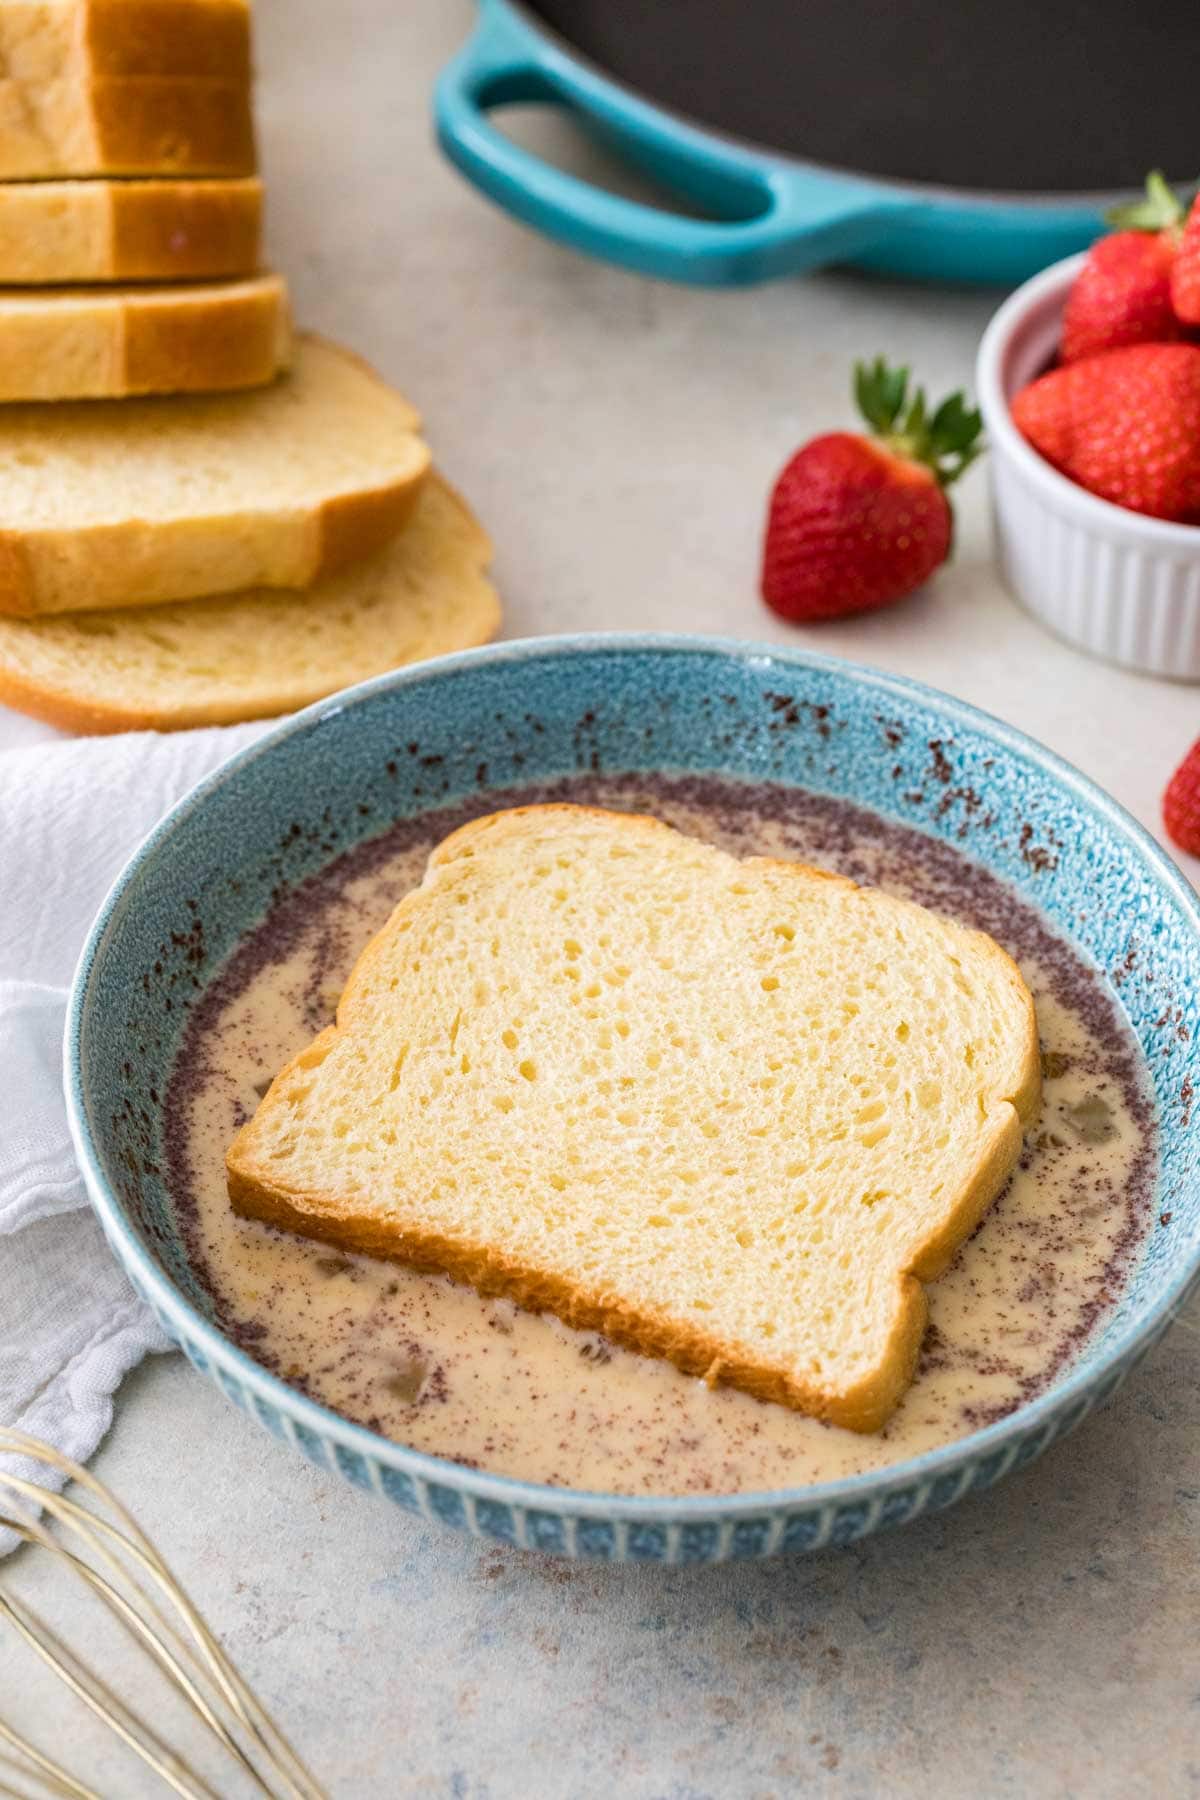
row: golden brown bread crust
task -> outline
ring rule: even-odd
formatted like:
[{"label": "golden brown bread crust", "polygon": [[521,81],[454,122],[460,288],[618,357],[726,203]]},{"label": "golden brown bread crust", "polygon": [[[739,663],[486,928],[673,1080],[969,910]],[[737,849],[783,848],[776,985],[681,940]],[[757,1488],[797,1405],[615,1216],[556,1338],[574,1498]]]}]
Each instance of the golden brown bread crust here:
[{"label": "golden brown bread crust", "polygon": [[170,290],[174,297],[188,296],[190,304],[159,304],[156,296],[131,304],[126,315],[124,368],[120,393],[129,394],[231,390],[266,385],[286,365],[290,351],[290,324],[286,288],[277,277],[237,287],[211,289],[201,285]]},{"label": "golden brown bread crust", "polygon": [[[92,736],[143,730],[168,731],[237,723],[287,712],[323,699],[343,683],[334,679],[287,688],[282,682],[273,697],[250,703],[235,683],[226,693],[214,692],[204,701],[165,701],[154,705],[134,691],[118,704],[99,703],[63,688],[44,685],[4,663],[0,653],[0,702],[63,730]],[[440,641],[429,647],[429,655],[475,647],[494,638],[501,624],[500,605],[493,589],[484,583],[468,621],[456,617],[453,630],[443,628]],[[459,494],[437,473],[428,484],[446,493],[472,528],[478,568],[482,573],[491,555],[490,541]],[[258,592],[245,599],[246,630],[253,632],[262,608],[272,601]],[[220,597],[222,605],[238,606],[238,595]],[[383,674],[390,665],[382,663],[369,673]],[[203,601],[183,604],[203,606]]]},{"label": "golden brown bread crust", "polygon": [[[69,541],[73,559],[85,558],[94,568],[123,567],[145,555],[146,522],[133,518],[70,529],[0,529],[0,615],[25,618],[75,609],[55,598],[62,540]],[[305,565],[280,586],[307,587],[340,566],[378,548],[408,520],[432,467],[428,445],[414,443],[411,473],[392,484],[330,499],[312,509],[306,538]],[[132,594],[122,585],[119,592],[88,600],[82,610],[163,603],[172,596]],[[385,389],[389,386],[368,362],[316,333],[293,333],[293,346],[309,341],[334,350]],[[188,520],[167,520],[154,530],[165,545],[177,531],[187,535],[192,526]],[[410,408],[414,436],[420,425],[419,415]]]},{"label": "golden brown bread crust", "polygon": [[[263,188],[257,177],[226,181],[157,181],[112,183],[112,265],[109,273],[116,279],[192,279],[251,274],[257,269],[260,260]],[[78,269],[45,279],[89,280],[88,270]]]},{"label": "golden brown bread crust", "polygon": [[[151,714],[132,707],[128,712],[118,713],[52,690],[41,688],[12,671],[0,667],[0,703],[59,729],[83,735],[108,735],[126,731],[160,729],[159,721]],[[212,719],[188,721],[197,724],[234,722]]]},{"label": "golden brown bread crust", "polygon": [[[243,723],[291,712],[322,699],[338,689],[329,684],[251,706],[236,695],[204,703],[153,707],[133,696],[119,707],[97,704],[65,692],[41,686],[0,664],[0,703],[58,728],[81,735],[106,735],[149,730],[166,732]],[[499,629],[500,619],[498,608],[480,629],[446,644],[437,654],[471,648],[490,641]]]},{"label": "golden brown bread crust", "polygon": [[78,0],[85,17],[83,37],[89,62],[96,74],[114,76],[172,76],[249,81],[251,74],[250,10],[244,0]]},{"label": "golden brown bread crust", "polygon": [[236,283],[123,288],[115,286],[0,290],[0,402],[118,398],[143,394],[227,391],[266,385],[285,367],[290,351],[290,323],[286,287],[278,276],[263,276]]},{"label": "golden brown bread crust", "polygon": [[249,82],[252,73],[250,8],[246,0],[5,0],[0,11],[0,72],[14,79],[36,83],[62,78],[165,76]]},{"label": "golden brown bread crust", "polygon": [[[153,707],[133,696],[119,707],[97,704],[58,689],[43,686],[0,664],[0,703],[57,728],[82,735],[106,735],[149,730],[166,732],[243,723],[292,712],[337,692],[337,685],[329,683],[251,705],[235,694],[226,698],[215,698],[205,703]],[[476,631],[457,637],[432,653],[440,654],[471,648],[492,641],[500,627],[498,605]],[[382,666],[376,673],[387,673]]]},{"label": "golden brown bread crust", "polygon": [[[311,587],[322,577],[382,547],[410,518],[431,468],[430,454],[426,448],[422,466],[410,480],[352,495],[334,497],[317,507],[313,529],[314,556],[301,586]],[[37,537],[0,529],[0,615],[23,618],[39,617],[64,609],[38,604]],[[103,524],[73,534],[81,547],[91,541],[98,556],[109,557],[119,553],[119,542],[124,532],[136,538],[142,527],[132,519],[126,527]],[[153,605],[157,600],[130,600],[131,605]]]},{"label": "golden brown bread crust", "polygon": [[240,176],[255,174],[257,165],[250,87],[243,81],[139,77],[99,77],[89,82],[66,79],[39,84],[0,80],[0,180],[53,178],[58,176],[151,175]]},{"label": "golden brown bread crust", "polygon": [[322,506],[319,517],[317,558],[312,579],[314,583],[322,578],[384,546],[409,520],[419,499],[431,467],[430,453],[426,451],[425,470],[418,480],[384,486],[357,494],[334,497]]},{"label": "golden brown bread crust", "polygon": [[36,614],[36,573],[31,558],[29,544],[25,534],[9,530],[0,530],[0,613],[28,617]]},{"label": "golden brown bread crust", "polygon": [[699,1330],[693,1323],[634,1310],[622,1302],[523,1266],[487,1247],[435,1235],[401,1236],[384,1231],[369,1215],[325,1215],[314,1209],[313,1197],[265,1190],[231,1164],[228,1173],[229,1196],[234,1213],[321,1240],[342,1249],[449,1275],[485,1294],[505,1297],[531,1313],[550,1312],[574,1329],[599,1331],[632,1352],[669,1361],[686,1375],[735,1387],[760,1400],[778,1403],[851,1430],[866,1432],[880,1429],[912,1378],[927,1318],[927,1304],[921,1283],[903,1277],[897,1324],[887,1363],[888,1381],[833,1397],[784,1369],[748,1362],[737,1348]]},{"label": "golden brown bread crust", "polygon": [[[334,1197],[292,1190],[273,1173],[269,1182],[238,1151],[253,1121],[236,1137],[226,1156],[228,1191],[233,1211],[350,1250],[440,1271],[490,1294],[503,1295],[530,1312],[550,1312],[574,1328],[600,1331],[629,1350],[667,1360],[686,1374],[733,1385],[759,1399],[779,1403],[847,1429],[868,1433],[882,1427],[912,1380],[929,1315],[924,1283],[941,1274],[1001,1189],[1019,1155],[1024,1124],[1036,1117],[1041,1095],[1040,1052],[1034,1005],[1020,973],[1005,952],[983,933],[972,933],[1011,973],[1015,1000],[1023,1009],[1024,1063],[1016,1092],[998,1106],[971,1176],[948,1215],[907,1257],[907,1267],[898,1273],[890,1337],[878,1370],[849,1390],[831,1392],[769,1362],[767,1350],[752,1364],[738,1348],[686,1321],[650,1311],[525,1265],[491,1247],[431,1232],[395,1231],[374,1216],[340,1205]],[[601,809],[552,803],[487,815],[454,831],[430,853],[431,867],[472,853],[472,841],[505,819],[558,812],[620,819],[622,828],[666,833],[672,829],[650,815],[613,815]],[[340,999],[335,1020],[277,1074],[262,1105],[299,1070],[320,1061],[351,1022],[361,988],[389,927],[385,925],[356,959]],[[858,884],[824,870],[772,858],[746,858],[748,866],[769,864],[808,880],[818,876],[854,889]]]},{"label": "golden brown bread crust", "polygon": [[[165,173],[244,176],[256,173],[257,159],[250,88],[222,81],[207,82],[133,77],[127,80],[102,80],[92,86],[92,106],[97,142],[96,171],[130,174]],[[92,173],[88,168],[70,172]]]},{"label": "golden brown bread crust", "polygon": [[106,282],[218,279],[252,275],[258,270],[261,246],[262,184],[256,177],[227,179],[62,180],[0,183],[0,285],[39,286]]}]

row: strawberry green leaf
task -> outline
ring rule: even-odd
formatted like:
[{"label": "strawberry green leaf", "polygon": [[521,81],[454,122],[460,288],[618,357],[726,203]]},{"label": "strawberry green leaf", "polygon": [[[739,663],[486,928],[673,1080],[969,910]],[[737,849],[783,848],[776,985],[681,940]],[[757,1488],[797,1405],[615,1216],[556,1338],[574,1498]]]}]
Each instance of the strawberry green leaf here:
[{"label": "strawberry green leaf", "polygon": [[981,416],[977,411],[968,409],[962,393],[955,393],[941,404],[929,425],[929,443],[935,458],[954,456],[970,448],[977,442],[982,426]]},{"label": "strawberry green leaf", "polygon": [[921,447],[925,442],[928,434],[927,419],[927,404],[924,388],[917,388],[903,427],[903,435],[915,444]]},{"label": "strawberry green leaf", "polygon": [[1105,214],[1106,222],[1120,229],[1138,230],[1152,233],[1170,229],[1182,223],[1187,207],[1167,181],[1161,170],[1154,170],[1146,177],[1144,197],[1136,202],[1111,209]]},{"label": "strawberry green leaf", "polygon": [[950,395],[930,416],[925,390],[918,386],[909,394],[909,368],[892,369],[881,356],[871,364],[855,363],[854,392],[860,410],[875,433],[894,453],[927,466],[943,488],[958,479],[983,450],[981,414],[968,405],[961,391]]},{"label": "strawberry green leaf", "polygon": [[878,435],[884,435],[892,430],[904,406],[909,374],[907,367],[892,369],[881,356],[872,364],[856,363],[854,370],[854,391],[859,410]]}]

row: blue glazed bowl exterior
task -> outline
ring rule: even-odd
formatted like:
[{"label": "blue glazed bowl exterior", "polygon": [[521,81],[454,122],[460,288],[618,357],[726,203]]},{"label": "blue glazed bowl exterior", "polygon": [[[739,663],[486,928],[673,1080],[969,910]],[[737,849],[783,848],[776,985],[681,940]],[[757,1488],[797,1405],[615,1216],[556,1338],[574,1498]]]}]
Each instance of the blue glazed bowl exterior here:
[{"label": "blue glazed bowl exterior", "polygon": [[[66,1083],[74,1140],[90,1195],[115,1254],[189,1360],[243,1409],[314,1462],[415,1513],[485,1538],[570,1556],[684,1564],[825,1548],[945,1506],[1030,1462],[1107,1398],[1160,1336],[1200,1278],[1198,1135],[1188,1127],[1200,1077],[1200,1046],[1191,1031],[1200,981],[1200,909],[1191,889],[1138,825],[1078,773],[1010,728],[927,688],[820,656],[712,640],[641,635],[534,640],[470,652],[394,673],[298,715],[212,775],[156,829],[116,883],[85,945],[73,992],[66,1046]],[[1109,979],[1146,1053],[1157,1095],[1163,1156],[1155,1213],[1167,1214],[1105,1327],[1049,1391],[1004,1421],[909,1462],[823,1486],[720,1497],[632,1498],[551,1488],[482,1473],[399,1446],[293,1392],[225,1338],[186,1254],[164,1182],[162,1092],[189,1008],[276,893],[395,819],[468,794],[502,805],[504,788],[594,768],[693,771],[793,784],[846,797],[953,842],[1031,897]],[[929,779],[935,755],[950,763],[950,781]],[[987,803],[970,809],[953,796],[974,789]]]}]

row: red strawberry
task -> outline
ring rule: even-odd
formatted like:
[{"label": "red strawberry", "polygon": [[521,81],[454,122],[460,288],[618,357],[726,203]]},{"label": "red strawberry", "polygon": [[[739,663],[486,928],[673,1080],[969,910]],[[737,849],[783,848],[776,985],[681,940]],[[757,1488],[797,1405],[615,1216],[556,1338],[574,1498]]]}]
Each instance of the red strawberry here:
[{"label": "red strawberry", "polygon": [[1093,248],[1069,292],[1063,315],[1059,357],[1064,365],[1113,349],[1138,343],[1179,341],[1186,333],[1173,308],[1171,296],[1171,274],[1177,251],[1165,233],[1151,235],[1137,231],[1123,231],[1101,239]]},{"label": "red strawberry", "polygon": [[1171,277],[1171,299],[1177,317],[1188,326],[1200,326],[1200,194],[1193,203],[1183,231]]},{"label": "red strawberry", "polygon": [[1125,228],[1096,242],[1069,292],[1063,316],[1059,358],[1065,364],[1136,343],[1178,341],[1187,335],[1172,304],[1172,272],[1179,246],[1184,208],[1159,171],[1147,177],[1145,198],[1135,205],[1110,212],[1109,221]]},{"label": "red strawberry", "polygon": [[1200,347],[1184,344],[1132,346],[1048,372],[1024,388],[1012,402],[1012,419],[1034,448],[1065,475],[1104,499],[1144,514],[1177,521],[1200,520]]},{"label": "red strawberry", "polygon": [[1169,836],[1178,847],[1193,855],[1200,856],[1200,739],[1198,739],[1171,778],[1163,798],[1163,819]]},{"label": "red strawberry", "polygon": [[813,439],[792,457],[778,478],[770,500],[761,578],[762,595],[775,612],[792,621],[827,619],[883,607],[919,587],[949,555],[953,517],[944,490],[980,454],[980,418],[956,393],[928,418],[924,393],[918,388],[906,408],[908,369],[892,370],[879,358],[873,366],[855,365],[855,393],[860,409],[877,434],[872,438],[840,431]]}]

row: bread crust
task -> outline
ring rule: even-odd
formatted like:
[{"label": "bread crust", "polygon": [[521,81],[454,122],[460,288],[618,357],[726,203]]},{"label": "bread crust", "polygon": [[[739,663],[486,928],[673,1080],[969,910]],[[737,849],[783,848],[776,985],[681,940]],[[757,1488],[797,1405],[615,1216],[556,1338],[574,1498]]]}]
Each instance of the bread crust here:
[{"label": "bread crust", "polygon": [[286,287],[280,276],[267,275],[233,283],[157,287],[0,291],[0,402],[119,398],[154,393],[224,391],[266,385],[286,364],[290,351],[290,320]]},{"label": "bread crust", "polygon": [[[969,1175],[938,1226],[907,1249],[897,1270],[887,1346],[876,1369],[852,1386],[836,1390],[805,1379],[764,1353],[751,1362],[740,1348],[684,1319],[634,1304],[516,1260],[493,1246],[416,1228],[391,1226],[328,1195],[298,1190],[256,1166],[244,1148],[255,1121],[242,1128],[226,1155],[228,1190],[234,1212],[355,1251],[438,1271],[535,1312],[551,1312],[573,1328],[601,1331],[631,1351],[668,1360],[686,1374],[729,1385],[856,1432],[880,1430],[913,1378],[929,1314],[924,1284],[941,1274],[1005,1183],[1020,1152],[1024,1124],[1036,1117],[1041,1095],[1040,1052],[1034,1003],[1015,964],[986,933],[967,933],[998,964],[1021,1014],[1022,1062],[1012,1095],[999,1099]],[[614,814],[603,809],[557,803],[492,813],[456,830],[430,852],[429,871],[474,853],[475,840],[513,819],[585,813],[633,831],[670,834],[673,828],[648,815]],[[420,890],[401,901],[389,921],[364,949],[350,972],[333,1023],[279,1072],[263,1100],[264,1109],[301,1068],[315,1066],[352,1025],[360,994],[392,924]],[[854,891],[858,884],[824,870],[772,858],[747,858],[746,866],[770,866],[806,880],[822,877]]]},{"label": "bread crust", "polygon": [[96,282],[218,279],[252,275],[258,269],[261,246],[262,184],[256,177],[223,180],[103,180],[31,181],[0,184],[0,285],[39,286]]},{"label": "bread crust", "polygon": [[157,290],[147,290],[125,309],[124,365],[119,396],[147,393],[222,391],[266,385],[288,364],[291,345],[291,324],[286,285],[279,276],[266,276],[245,282],[217,288],[202,285],[169,288],[172,302],[160,301]]},{"label": "bread crust", "polygon": [[[187,593],[161,591],[175,585],[166,577],[152,574],[155,567],[171,567],[174,542],[186,548],[200,529],[207,535],[243,533],[248,544],[255,541],[266,564],[252,585],[303,589],[388,542],[410,519],[432,465],[428,449],[424,447],[410,478],[321,502],[303,522],[264,520],[253,540],[244,514],[213,515],[202,521],[171,522],[155,533],[155,558],[148,568],[145,524],[139,521],[91,527],[68,535],[55,532],[29,534],[0,531],[0,615],[31,618],[75,611],[107,610],[119,605],[138,607],[212,596],[198,584]],[[94,586],[83,607],[45,602],[43,583],[48,564],[55,595],[63,590],[62,567],[91,564]],[[124,586],[124,569],[136,561],[140,590]],[[233,593],[249,583],[245,575],[225,591]]]},{"label": "bread crust", "polygon": [[247,82],[151,76],[101,77],[87,81],[59,77],[42,83],[0,79],[0,180],[146,175],[247,176],[256,173],[257,160],[250,90]]},{"label": "bread crust", "polygon": [[251,14],[246,0],[79,0],[78,10],[84,15],[82,35],[90,67],[98,74],[113,76],[178,76],[249,81],[251,76]]},{"label": "bread crust", "polygon": [[[132,698],[128,705],[102,705],[26,679],[0,662],[0,703],[65,731],[86,735],[106,735],[149,730],[164,732],[237,724],[283,715],[313,704],[338,691],[338,683],[287,685],[283,683],[270,697],[251,702],[234,691],[201,704],[189,702],[151,707]],[[429,648],[428,659],[486,644],[497,636],[501,623],[501,606],[493,593],[490,605],[480,609],[467,630],[446,633],[443,641]],[[372,673],[382,674],[399,665],[392,660]]]},{"label": "bread crust", "polygon": [[250,12],[246,0],[76,0],[70,5],[34,0],[8,0],[0,17],[0,49],[6,74],[26,81],[44,81],[65,75],[172,76],[249,81],[251,74]]},{"label": "bread crust", "polygon": [[[250,274],[259,268],[264,188],[256,176],[221,181],[209,180],[182,181],[154,180],[111,184],[111,277],[134,280],[219,278]],[[87,269],[78,269],[45,279],[88,280]]]},{"label": "bread crust", "polygon": [[33,603],[37,580],[37,574],[28,537],[20,532],[0,530],[0,615],[6,612],[20,616],[31,616],[36,609]]},{"label": "bread crust", "polygon": [[491,1247],[432,1234],[386,1233],[367,1215],[322,1213],[319,1196],[292,1194],[279,1187],[265,1189],[249,1170],[230,1164],[227,1182],[234,1213],[321,1240],[341,1249],[405,1263],[416,1268],[447,1274],[487,1295],[503,1296],[531,1313],[550,1312],[574,1329],[598,1331],[635,1353],[668,1361],[687,1375],[737,1388],[762,1401],[773,1402],[854,1431],[873,1432],[883,1426],[912,1377],[928,1315],[924,1291],[918,1282],[901,1279],[896,1323],[882,1376],[836,1395],[804,1381],[785,1368],[748,1360],[737,1347],[697,1329],[694,1323],[632,1308],[615,1297],[588,1290],[499,1254]]},{"label": "bread crust", "polygon": [[[169,731],[244,722],[291,711],[325,698],[343,684],[335,671],[326,681],[294,677],[281,665],[273,692],[251,698],[239,687],[234,668],[225,688],[216,677],[213,691],[203,702],[186,696],[149,703],[144,694],[133,693],[119,703],[103,704],[66,688],[39,682],[4,662],[0,641],[0,702],[64,730],[95,736],[139,730]],[[492,551],[488,538],[456,491],[435,474],[430,485],[444,491],[458,511],[457,529],[470,531],[477,576],[470,607],[448,616],[426,653],[431,656],[473,647],[491,640],[501,627],[501,608],[494,590],[482,577]],[[245,629],[252,632],[270,600],[257,592],[244,597]],[[384,673],[397,663],[385,656],[375,668],[361,670],[355,678]],[[220,596],[222,607],[238,608],[239,596]],[[320,592],[312,594],[314,606],[321,604]]]},{"label": "bread crust", "polygon": [[[317,520],[315,553],[310,585],[384,546],[408,523],[420,497],[427,473],[422,480],[399,484],[389,484],[355,494],[333,497],[321,507]],[[427,451],[426,472],[432,465]]]},{"label": "bread crust", "polygon": [[[24,618],[56,613],[148,605],[235,592],[252,587],[306,588],[336,568],[379,547],[405,525],[432,467],[429,449],[415,434],[420,415],[408,408],[414,434],[406,467],[394,480],[321,500],[301,511],[258,509],[149,521],[134,516],[67,529],[55,526],[0,529],[0,614]],[[314,343],[333,350],[362,369],[395,402],[405,404],[368,364],[313,334],[297,333],[293,345]]]}]

